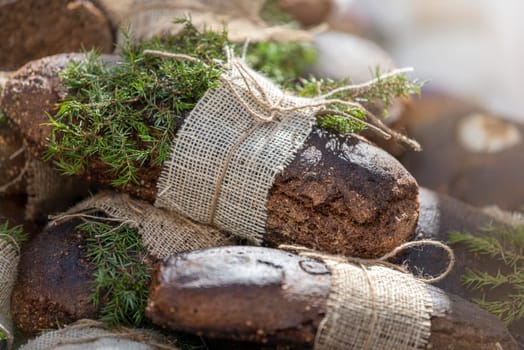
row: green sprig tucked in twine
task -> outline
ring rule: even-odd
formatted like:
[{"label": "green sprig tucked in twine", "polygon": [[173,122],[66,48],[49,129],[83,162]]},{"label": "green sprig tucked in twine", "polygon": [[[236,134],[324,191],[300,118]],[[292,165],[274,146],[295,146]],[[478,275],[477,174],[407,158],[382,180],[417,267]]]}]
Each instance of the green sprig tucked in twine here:
[{"label": "green sprig tucked in twine", "polygon": [[[49,117],[52,131],[46,156],[66,175],[78,175],[83,173],[93,164],[102,165],[115,187],[122,188],[129,184],[138,184],[137,171],[144,167],[160,167],[168,157],[170,144],[177,130],[177,120],[189,113],[208,89],[219,87],[224,66],[219,63],[227,60],[224,47],[229,46],[226,32],[199,31],[187,21],[184,29],[174,37],[150,40],[133,47],[129,38],[121,51],[122,61],[112,65],[104,62],[97,53],[89,53],[84,61],[71,63],[61,75],[62,82],[69,94],[57,105],[57,114]],[[342,133],[358,132],[367,126],[384,131],[383,135],[391,135],[418,150],[419,145],[389,129],[361,104],[379,102],[385,112],[396,98],[420,92],[421,83],[407,79],[403,70],[383,75],[377,70],[375,79],[368,84],[347,86],[347,81],[331,81],[312,78],[300,79],[300,71],[314,60],[313,49],[304,44],[294,43],[290,44],[261,43],[250,46],[245,55],[247,62],[295,94],[307,97],[314,97],[330,92],[330,99],[342,102],[333,104],[318,116],[318,125]],[[196,59],[165,59],[156,55],[146,54],[147,50],[173,52]]]}]

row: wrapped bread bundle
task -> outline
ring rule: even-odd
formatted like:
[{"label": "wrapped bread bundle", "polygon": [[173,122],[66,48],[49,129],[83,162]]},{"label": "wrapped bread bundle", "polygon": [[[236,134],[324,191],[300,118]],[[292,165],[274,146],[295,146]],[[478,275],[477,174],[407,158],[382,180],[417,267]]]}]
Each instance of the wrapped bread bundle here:
[{"label": "wrapped bread bundle", "polygon": [[305,250],[298,256],[285,251],[256,247],[221,247],[181,254],[167,259],[158,266],[154,276],[146,314],[156,323],[169,328],[211,337],[245,340],[267,343],[291,344],[301,349],[465,349],[518,349],[518,345],[501,321],[467,301],[446,293],[425,283],[408,273],[386,266],[384,261],[349,260],[339,256],[328,256]]},{"label": "wrapped bread bundle", "polygon": [[[173,54],[128,47],[120,63],[106,64],[104,60],[92,56],[55,56],[33,62],[19,70],[6,85],[0,104],[5,113],[20,129],[30,152],[37,157],[50,159],[66,174],[77,174],[94,183],[115,187],[210,227],[229,232],[250,242],[271,244],[292,243],[348,255],[378,256],[412,237],[418,216],[417,184],[407,171],[391,156],[357,136],[337,134],[327,129],[334,126],[345,131],[358,130],[363,125],[352,119],[365,115],[372,117],[359,103],[341,97],[381,94],[382,101],[392,101],[394,96],[414,91],[415,86],[400,71],[387,74],[365,85],[341,87],[316,97],[310,97],[322,84],[318,81],[305,81],[300,93],[306,97],[294,96],[250,68],[230,51],[223,53],[225,34],[200,33],[188,24],[180,35],[172,38],[169,45],[185,54]],[[367,125],[383,135],[387,134],[386,126],[373,119],[375,125]],[[415,148],[417,143],[393,133],[396,137]]]}]

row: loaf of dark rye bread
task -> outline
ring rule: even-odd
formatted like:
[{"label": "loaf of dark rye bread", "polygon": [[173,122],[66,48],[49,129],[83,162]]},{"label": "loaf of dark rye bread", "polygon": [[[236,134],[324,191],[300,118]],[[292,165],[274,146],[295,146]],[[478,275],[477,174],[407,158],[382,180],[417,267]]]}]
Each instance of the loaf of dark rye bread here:
[{"label": "loaf of dark rye bread", "polygon": [[[265,243],[272,246],[282,243],[298,244],[332,253],[369,257],[381,255],[413,237],[418,215],[418,187],[415,180],[398,161],[384,151],[355,135],[342,136],[314,128],[293,161],[277,176],[267,198],[267,215]],[[21,130],[27,147],[34,156],[41,159],[46,149],[51,130],[46,112],[52,115],[56,112],[55,106],[66,93],[58,75],[71,60],[83,60],[83,55],[64,54],[49,57],[29,63],[16,72],[6,84],[0,102],[0,107],[8,118]],[[133,195],[151,202],[155,199],[161,167],[148,164],[137,171],[138,184],[131,183],[120,189]],[[109,187],[112,179],[103,162],[93,161],[81,176],[93,183]],[[116,57],[104,57],[110,61],[116,61]]]}]

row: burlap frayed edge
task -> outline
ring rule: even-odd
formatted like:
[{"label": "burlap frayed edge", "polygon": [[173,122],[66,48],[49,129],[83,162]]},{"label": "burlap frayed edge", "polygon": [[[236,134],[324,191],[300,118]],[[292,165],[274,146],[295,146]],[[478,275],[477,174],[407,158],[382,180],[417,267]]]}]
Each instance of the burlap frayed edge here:
[{"label": "burlap frayed edge", "polygon": [[[455,263],[455,256],[451,248],[442,242],[430,240],[422,240],[404,243],[377,259],[365,259],[326,254],[302,246],[286,245],[280,245],[279,249],[294,252],[301,256],[318,260],[326,264],[332,275],[332,282],[327,304],[328,309],[325,317],[320,323],[315,340],[315,350],[364,349],[380,349],[389,350],[393,349],[410,350],[424,349],[429,342],[431,334],[431,318],[434,312],[439,312],[440,305],[434,305],[434,299],[432,295],[432,286],[428,284],[440,281],[450,273]],[[385,298],[400,297],[401,306],[408,302],[413,302],[412,296],[419,295],[418,314],[413,314],[412,310],[417,310],[416,305],[410,308],[400,307],[397,309],[409,310],[405,314],[408,324],[419,326],[415,331],[412,339],[406,343],[406,327],[401,327],[406,323],[406,319],[398,321],[400,328],[397,333],[392,333],[376,337],[375,333],[377,328],[379,314],[377,310],[377,291],[384,292],[382,284],[386,282],[390,284]],[[434,246],[446,252],[449,260],[446,269],[436,276],[415,277],[405,267],[392,264],[388,260],[404,252],[410,247]],[[367,313],[357,310],[371,300],[371,319],[363,321]],[[379,332],[397,327],[396,322],[389,321],[389,328],[381,324],[378,328]],[[381,269],[385,271],[381,273],[382,278],[375,280],[370,275]],[[369,291],[369,295],[362,292],[363,288],[354,288],[355,284],[362,286],[366,284]],[[358,322],[364,322],[363,326],[352,333],[346,329],[353,329]],[[359,336],[362,331],[366,332],[366,326],[368,334],[362,342],[362,337],[353,337],[354,333]],[[397,339],[397,343],[374,344],[384,339],[393,341]],[[404,288],[404,294],[396,295],[400,286]],[[387,317],[391,314],[396,315],[398,310],[388,310]],[[410,312],[416,319],[416,323],[411,322]],[[351,298],[356,296],[361,298],[355,303]],[[344,301],[348,301],[349,307],[345,308]],[[353,313],[360,313],[360,317],[356,317]],[[365,277],[358,281],[359,275]],[[338,310],[344,311],[341,315]],[[345,320],[345,325],[340,326]]]},{"label": "burlap frayed edge", "polygon": [[194,222],[173,212],[169,212],[143,201],[132,199],[128,194],[108,192],[101,192],[79,203],[64,213],[53,217],[48,226],[57,224],[65,220],[80,218],[103,221],[105,218],[89,215],[97,211],[101,211],[122,225],[137,229],[148,252],[157,258],[163,258],[180,252],[219,246],[236,244],[232,238],[217,230]]},{"label": "burlap frayed edge", "polygon": [[[225,230],[254,244],[260,244],[263,238],[267,216],[267,196],[276,176],[290,164],[312,130],[318,111],[324,102],[288,95],[267,78],[249,68],[243,60],[234,58],[232,52],[228,51],[228,68],[221,76],[222,86],[207,91],[191,112],[178,132],[171,148],[169,159],[165,162],[157,184],[158,190],[155,206],[173,210],[198,222]],[[190,59],[176,54],[177,59]]]}]

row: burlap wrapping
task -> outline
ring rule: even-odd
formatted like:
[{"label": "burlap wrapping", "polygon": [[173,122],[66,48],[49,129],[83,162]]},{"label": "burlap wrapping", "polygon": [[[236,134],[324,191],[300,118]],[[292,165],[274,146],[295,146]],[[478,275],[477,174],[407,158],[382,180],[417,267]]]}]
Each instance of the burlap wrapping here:
[{"label": "burlap wrapping", "polygon": [[187,118],[176,136],[171,149],[170,158],[166,161],[158,182],[158,193],[155,206],[173,210],[196,221],[225,230],[256,243],[260,242],[265,229],[267,215],[266,206],[267,196],[276,176],[289,164],[310,133],[316,117],[317,107],[293,108],[310,105],[311,100],[286,95],[269,80],[250,69],[241,61],[232,58],[232,68],[222,75],[222,87],[207,91]]},{"label": "burlap wrapping", "polygon": [[[17,131],[9,123],[2,119],[0,114],[0,195],[4,194],[13,195],[24,194],[26,190],[25,173],[27,169],[24,154],[24,149],[22,139]],[[1,88],[2,72],[0,72],[0,90]]]},{"label": "burlap wrapping", "polygon": [[36,338],[21,346],[18,350],[49,350],[53,349],[68,350],[90,350],[95,349],[128,350],[178,349],[167,342],[165,338],[152,331],[136,329],[130,329],[110,330],[97,326],[98,322],[87,320],[83,320],[59,330],[46,333]]},{"label": "burlap wrapping", "polygon": [[325,262],[332,274],[332,284],[330,293],[327,303],[327,311],[326,316],[319,327],[315,344],[315,350],[336,350],[347,349],[364,350],[368,349],[379,350],[408,350],[423,349],[428,341],[431,329],[432,299],[425,283],[418,280],[412,275],[393,270],[383,266],[362,266],[326,259]]},{"label": "burlap wrapping", "polygon": [[13,340],[13,327],[10,308],[11,293],[16,279],[17,269],[19,261],[19,252],[16,243],[8,235],[0,235],[0,330],[5,334],[9,344],[11,344]]},{"label": "burlap wrapping", "polygon": [[215,229],[197,224],[174,213],[170,213],[162,209],[156,208],[145,202],[132,199],[127,194],[122,194],[103,192],[79,203],[57,219],[63,218],[92,210],[102,211],[111,217],[117,219],[134,228],[138,229],[143,242],[149,253],[160,259],[180,252],[234,244],[230,238]]},{"label": "burlap wrapping", "polygon": [[87,195],[88,187],[84,184],[79,182],[78,178],[61,176],[50,164],[37,159],[26,153],[27,165],[26,184],[27,202],[25,210],[25,218],[30,221],[37,220],[46,220],[49,214],[66,209],[75,198]]},{"label": "burlap wrapping", "polygon": [[[133,40],[142,41],[156,36],[169,35],[175,35],[183,28],[182,24],[173,23],[175,18],[190,18],[193,25],[199,30],[210,30],[220,32],[227,26],[229,40],[236,42],[242,42],[248,39],[252,42],[265,41],[278,41],[282,42],[295,41],[310,41],[314,38],[311,33],[282,26],[268,26],[260,19],[259,13],[266,0],[145,0],[125,1],[119,6],[111,0],[100,0],[101,6],[109,12],[113,18],[129,27],[133,36]],[[124,39],[121,35],[118,40],[121,45]],[[127,12],[124,6],[127,2]],[[120,14],[115,16],[115,12]]]}]

